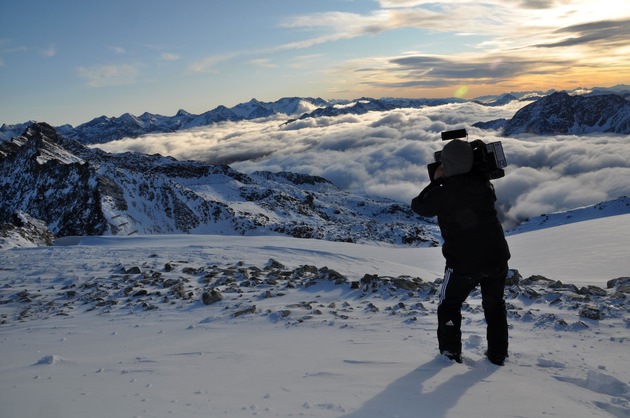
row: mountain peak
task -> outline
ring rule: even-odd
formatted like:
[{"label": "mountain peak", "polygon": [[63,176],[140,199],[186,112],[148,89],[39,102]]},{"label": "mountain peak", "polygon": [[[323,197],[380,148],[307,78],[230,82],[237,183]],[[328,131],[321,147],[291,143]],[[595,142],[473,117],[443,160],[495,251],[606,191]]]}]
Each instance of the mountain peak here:
[{"label": "mountain peak", "polygon": [[[171,132],[228,121],[234,122],[286,114],[288,123],[303,119],[323,116],[332,117],[347,114],[361,114],[371,111],[385,111],[400,108],[415,108],[465,102],[465,99],[449,98],[426,99],[384,98],[378,99],[363,97],[353,100],[329,100],[307,97],[284,97],[274,102],[264,102],[254,98],[229,108],[223,105],[199,115],[193,114],[181,109],[172,117],[157,115],[145,112],[139,118],[127,112],[119,117],[101,116],[76,127],[65,125],[56,129],[65,137],[87,144],[100,144],[123,138],[133,138],[150,133]],[[473,102],[489,106],[502,106],[514,100],[527,101],[539,100],[537,109],[544,113],[543,107],[555,107],[546,113],[549,118],[554,113],[564,115],[561,122],[542,122],[538,128],[535,121],[526,122],[523,118],[528,107],[523,108],[510,123],[500,124],[506,126],[505,135],[522,133],[561,134],[565,133],[574,134],[597,132],[630,133],[629,121],[630,117],[626,110],[630,96],[630,86],[620,85],[608,88],[578,88],[569,92],[550,90],[546,92],[516,92],[476,98]],[[0,141],[7,141],[23,132],[30,123],[14,125],[1,125],[0,130]],[[576,108],[584,106],[584,102],[588,108],[577,119],[566,115],[579,113]],[[579,100],[586,99],[600,100],[599,104],[592,105]],[[493,123],[491,127],[496,130],[498,123]],[[535,119],[537,113],[533,112],[530,117]]]},{"label": "mountain peak", "polygon": [[30,125],[23,136],[30,137],[45,138],[56,139],[58,136],[57,132],[54,127],[53,127],[47,123],[43,122],[35,122]]},{"label": "mountain peak", "polygon": [[238,235],[273,234],[338,241],[377,241],[401,245],[433,246],[438,244],[436,225],[420,220],[408,207],[384,198],[367,199],[363,196],[343,191],[324,179],[303,174],[258,172],[248,176],[228,167],[138,153],[110,154],[96,148],[90,148],[61,136],[49,125],[41,123],[30,126],[23,135],[14,140],[10,148],[0,154],[0,178],[11,179],[0,192],[0,223],[10,223],[14,213],[23,212],[44,222],[56,236],[109,234],[116,235],[174,233],[193,233]]},{"label": "mountain peak", "polygon": [[552,135],[581,134],[604,132],[622,134],[630,134],[630,102],[615,94],[606,94],[591,96],[571,95],[563,91],[550,94],[520,109],[506,124],[504,128],[504,136],[520,134]]}]

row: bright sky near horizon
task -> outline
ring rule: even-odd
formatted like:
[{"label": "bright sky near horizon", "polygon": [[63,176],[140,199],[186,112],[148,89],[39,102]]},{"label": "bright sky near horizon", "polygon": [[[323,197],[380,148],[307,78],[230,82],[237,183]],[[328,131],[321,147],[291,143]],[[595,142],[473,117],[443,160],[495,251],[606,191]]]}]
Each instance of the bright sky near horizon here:
[{"label": "bright sky near horizon", "polygon": [[221,105],[230,107],[253,98],[270,102],[286,96],[307,96],[327,98],[392,97],[474,97],[512,91],[563,89],[627,84],[630,80],[630,0],[317,0],[181,0],[177,2],[158,0],[111,0],[103,3],[79,0],[6,0],[0,6],[0,123],[14,124],[34,120],[57,124],[79,125],[101,115],[118,116],[127,112],[137,115],[146,112],[173,115],[180,109],[199,114]]}]

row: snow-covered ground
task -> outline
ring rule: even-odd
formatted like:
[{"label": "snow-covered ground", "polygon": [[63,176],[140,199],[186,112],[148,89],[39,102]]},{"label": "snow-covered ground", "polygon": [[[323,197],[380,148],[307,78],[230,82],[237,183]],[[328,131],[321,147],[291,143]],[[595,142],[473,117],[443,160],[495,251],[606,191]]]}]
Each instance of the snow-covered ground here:
[{"label": "snow-covered ground", "polygon": [[[508,236],[513,256],[510,265],[526,279],[537,274],[565,284],[530,279],[509,287],[510,357],[503,368],[484,361],[485,329],[479,294],[472,294],[463,313],[464,364],[453,364],[436,355],[436,279],[441,276],[443,261],[439,248],[401,248],[273,237],[187,236],[93,237],[59,239],[55,247],[22,248],[0,251],[0,414],[3,418],[32,417],[318,417],[630,417],[630,303],[619,287],[607,289],[608,280],[630,275],[630,216],[626,213]],[[212,287],[219,292],[223,300],[202,302],[203,292],[210,299]],[[395,282],[396,278],[416,285],[409,288]]]}]

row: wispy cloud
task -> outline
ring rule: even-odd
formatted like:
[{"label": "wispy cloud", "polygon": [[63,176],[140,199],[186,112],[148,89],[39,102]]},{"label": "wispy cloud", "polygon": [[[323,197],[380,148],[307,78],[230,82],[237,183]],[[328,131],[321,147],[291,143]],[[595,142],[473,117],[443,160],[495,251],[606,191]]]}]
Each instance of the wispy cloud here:
[{"label": "wispy cloud", "polygon": [[41,50],[41,54],[45,57],[52,57],[56,55],[57,51],[56,47],[54,45],[50,45],[49,47],[42,51]]},{"label": "wispy cloud", "polygon": [[[376,68],[372,70],[372,84],[380,84],[384,87],[394,87],[435,86],[459,84],[475,84],[479,82],[496,82],[510,80],[520,76],[534,72],[540,75],[546,72],[555,74],[559,68],[570,66],[572,61],[559,58],[528,58],[519,56],[474,54],[474,55],[447,57],[418,55],[394,58],[388,61],[390,65],[385,68]],[[393,74],[397,74],[394,82],[380,81],[379,72],[386,72],[389,79]]]},{"label": "wispy cloud", "polygon": [[553,32],[565,38],[556,42],[539,44],[538,47],[554,48],[575,46],[580,45],[587,45],[598,48],[606,48],[627,47],[630,40],[630,18],[622,20],[609,20],[592,22],[560,28]]},{"label": "wispy cloud", "polygon": [[175,61],[180,59],[180,57],[178,54],[168,53],[161,53],[160,58],[167,61]]},{"label": "wispy cloud", "polygon": [[385,57],[366,54],[337,65],[336,75],[345,74],[344,80],[349,79],[348,88],[358,92],[363,88],[376,87],[383,88],[438,87],[456,83],[467,83],[486,86],[502,82],[526,82],[542,75],[541,82],[553,85],[551,79],[569,71],[576,74],[581,71],[592,73],[594,63],[615,60],[630,64],[628,40],[630,36],[630,19],[618,19],[618,16],[630,16],[630,3],[622,6],[619,1],[605,0],[596,6],[584,0],[555,1],[535,0],[524,1],[492,0],[481,2],[466,0],[443,1],[427,0],[381,0],[379,9],[366,14],[346,13],[323,13],[293,17],[283,22],[282,27],[314,33],[311,37],[279,46],[285,49],[302,49],[329,42],[379,34],[404,28],[418,29],[419,39],[431,39],[431,33],[447,33],[461,35],[476,35],[483,40],[469,45],[469,52],[445,51],[443,57],[419,53]]},{"label": "wispy cloud", "polygon": [[[249,63],[268,68],[276,54],[282,53],[286,63],[292,60],[287,55],[313,56],[308,49],[323,48],[328,44],[368,37],[376,37],[403,29],[417,34],[417,44],[405,44],[405,48],[417,50],[414,54],[392,50],[390,55],[377,55],[363,44],[345,61],[336,60],[334,66],[327,65],[329,90],[361,96],[363,89],[380,89],[384,95],[397,94],[395,89],[414,88],[408,95],[422,94],[421,89],[438,88],[454,84],[469,84],[480,89],[487,89],[504,82],[503,89],[519,84],[564,88],[570,78],[567,74],[575,74],[575,79],[597,76],[594,66],[600,63],[621,62],[616,68],[630,65],[628,40],[630,36],[630,3],[613,0],[594,2],[587,0],[488,0],[481,2],[470,0],[379,0],[373,10],[357,13],[335,11],[293,15],[278,22],[278,28],[285,30],[290,41],[263,48],[233,51],[229,53],[209,56],[190,65],[192,72],[217,72],[221,64],[239,57],[249,57]],[[444,52],[437,56],[431,45],[434,39],[444,46]],[[462,42],[452,40],[459,34]],[[293,57],[296,68],[300,61]],[[598,79],[604,78],[604,73],[599,73]],[[373,90],[369,94],[380,93]]]},{"label": "wispy cloud", "polygon": [[[429,23],[439,15],[427,10],[417,10],[405,13],[382,10],[378,10],[366,15],[338,12],[330,12],[296,16],[286,19],[278,24],[282,28],[300,31],[311,31],[319,33],[318,35],[265,48],[236,51],[224,54],[211,55],[190,65],[190,70],[194,72],[205,72],[216,71],[219,63],[243,56],[267,55],[283,51],[298,50],[306,49],[314,46],[368,35],[375,35],[390,30],[415,24],[420,21]],[[263,60],[268,58],[256,58],[249,61]]]},{"label": "wispy cloud", "polygon": [[118,54],[122,54],[121,55],[126,53],[126,49],[122,47],[116,46],[110,46],[109,49],[111,49],[114,53]]},{"label": "wispy cloud", "polygon": [[318,68],[318,64],[324,58],[324,54],[308,54],[306,55],[300,55],[293,58],[289,61],[288,66],[295,69],[309,69]]},{"label": "wispy cloud", "polygon": [[85,79],[90,87],[104,87],[120,85],[127,85],[135,83],[139,72],[137,65],[129,64],[122,65],[105,65],[89,67],[80,67],[76,70],[79,77]]},{"label": "wispy cloud", "polygon": [[249,63],[257,67],[266,68],[275,68],[278,66],[272,62],[269,58],[260,58],[258,59],[254,59],[249,61]]},{"label": "wispy cloud", "polygon": [[294,29],[318,31],[322,33],[304,40],[287,43],[278,48],[285,49],[300,49],[324,43],[370,35],[375,35],[385,32],[406,27],[430,27],[439,26],[437,22],[440,14],[429,10],[421,9],[403,11],[395,10],[378,10],[365,15],[353,13],[330,12],[292,17],[281,23],[281,27]]},{"label": "wispy cloud", "polygon": [[19,52],[23,52],[27,51],[27,48],[21,46],[17,47],[12,45],[12,40],[7,38],[0,38],[0,67],[4,67],[6,64],[4,56]]},{"label": "wispy cloud", "polygon": [[209,56],[205,58],[194,62],[189,66],[189,70],[195,73],[218,72],[217,65],[225,61],[228,61],[237,57],[244,53],[235,51],[230,53],[220,54]]}]

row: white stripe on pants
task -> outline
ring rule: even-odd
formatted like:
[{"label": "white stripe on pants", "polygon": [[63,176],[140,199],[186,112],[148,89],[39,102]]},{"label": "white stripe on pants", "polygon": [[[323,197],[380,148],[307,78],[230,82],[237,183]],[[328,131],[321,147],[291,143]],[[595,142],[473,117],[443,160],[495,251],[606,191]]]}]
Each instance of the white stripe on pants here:
[{"label": "white stripe on pants", "polygon": [[440,292],[439,297],[439,301],[438,306],[441,305],[445,297],[446,293],[446,289],[448,285],[450,277],[454,269],[450,268],[446,268],[445,271],[444,279]]}]

